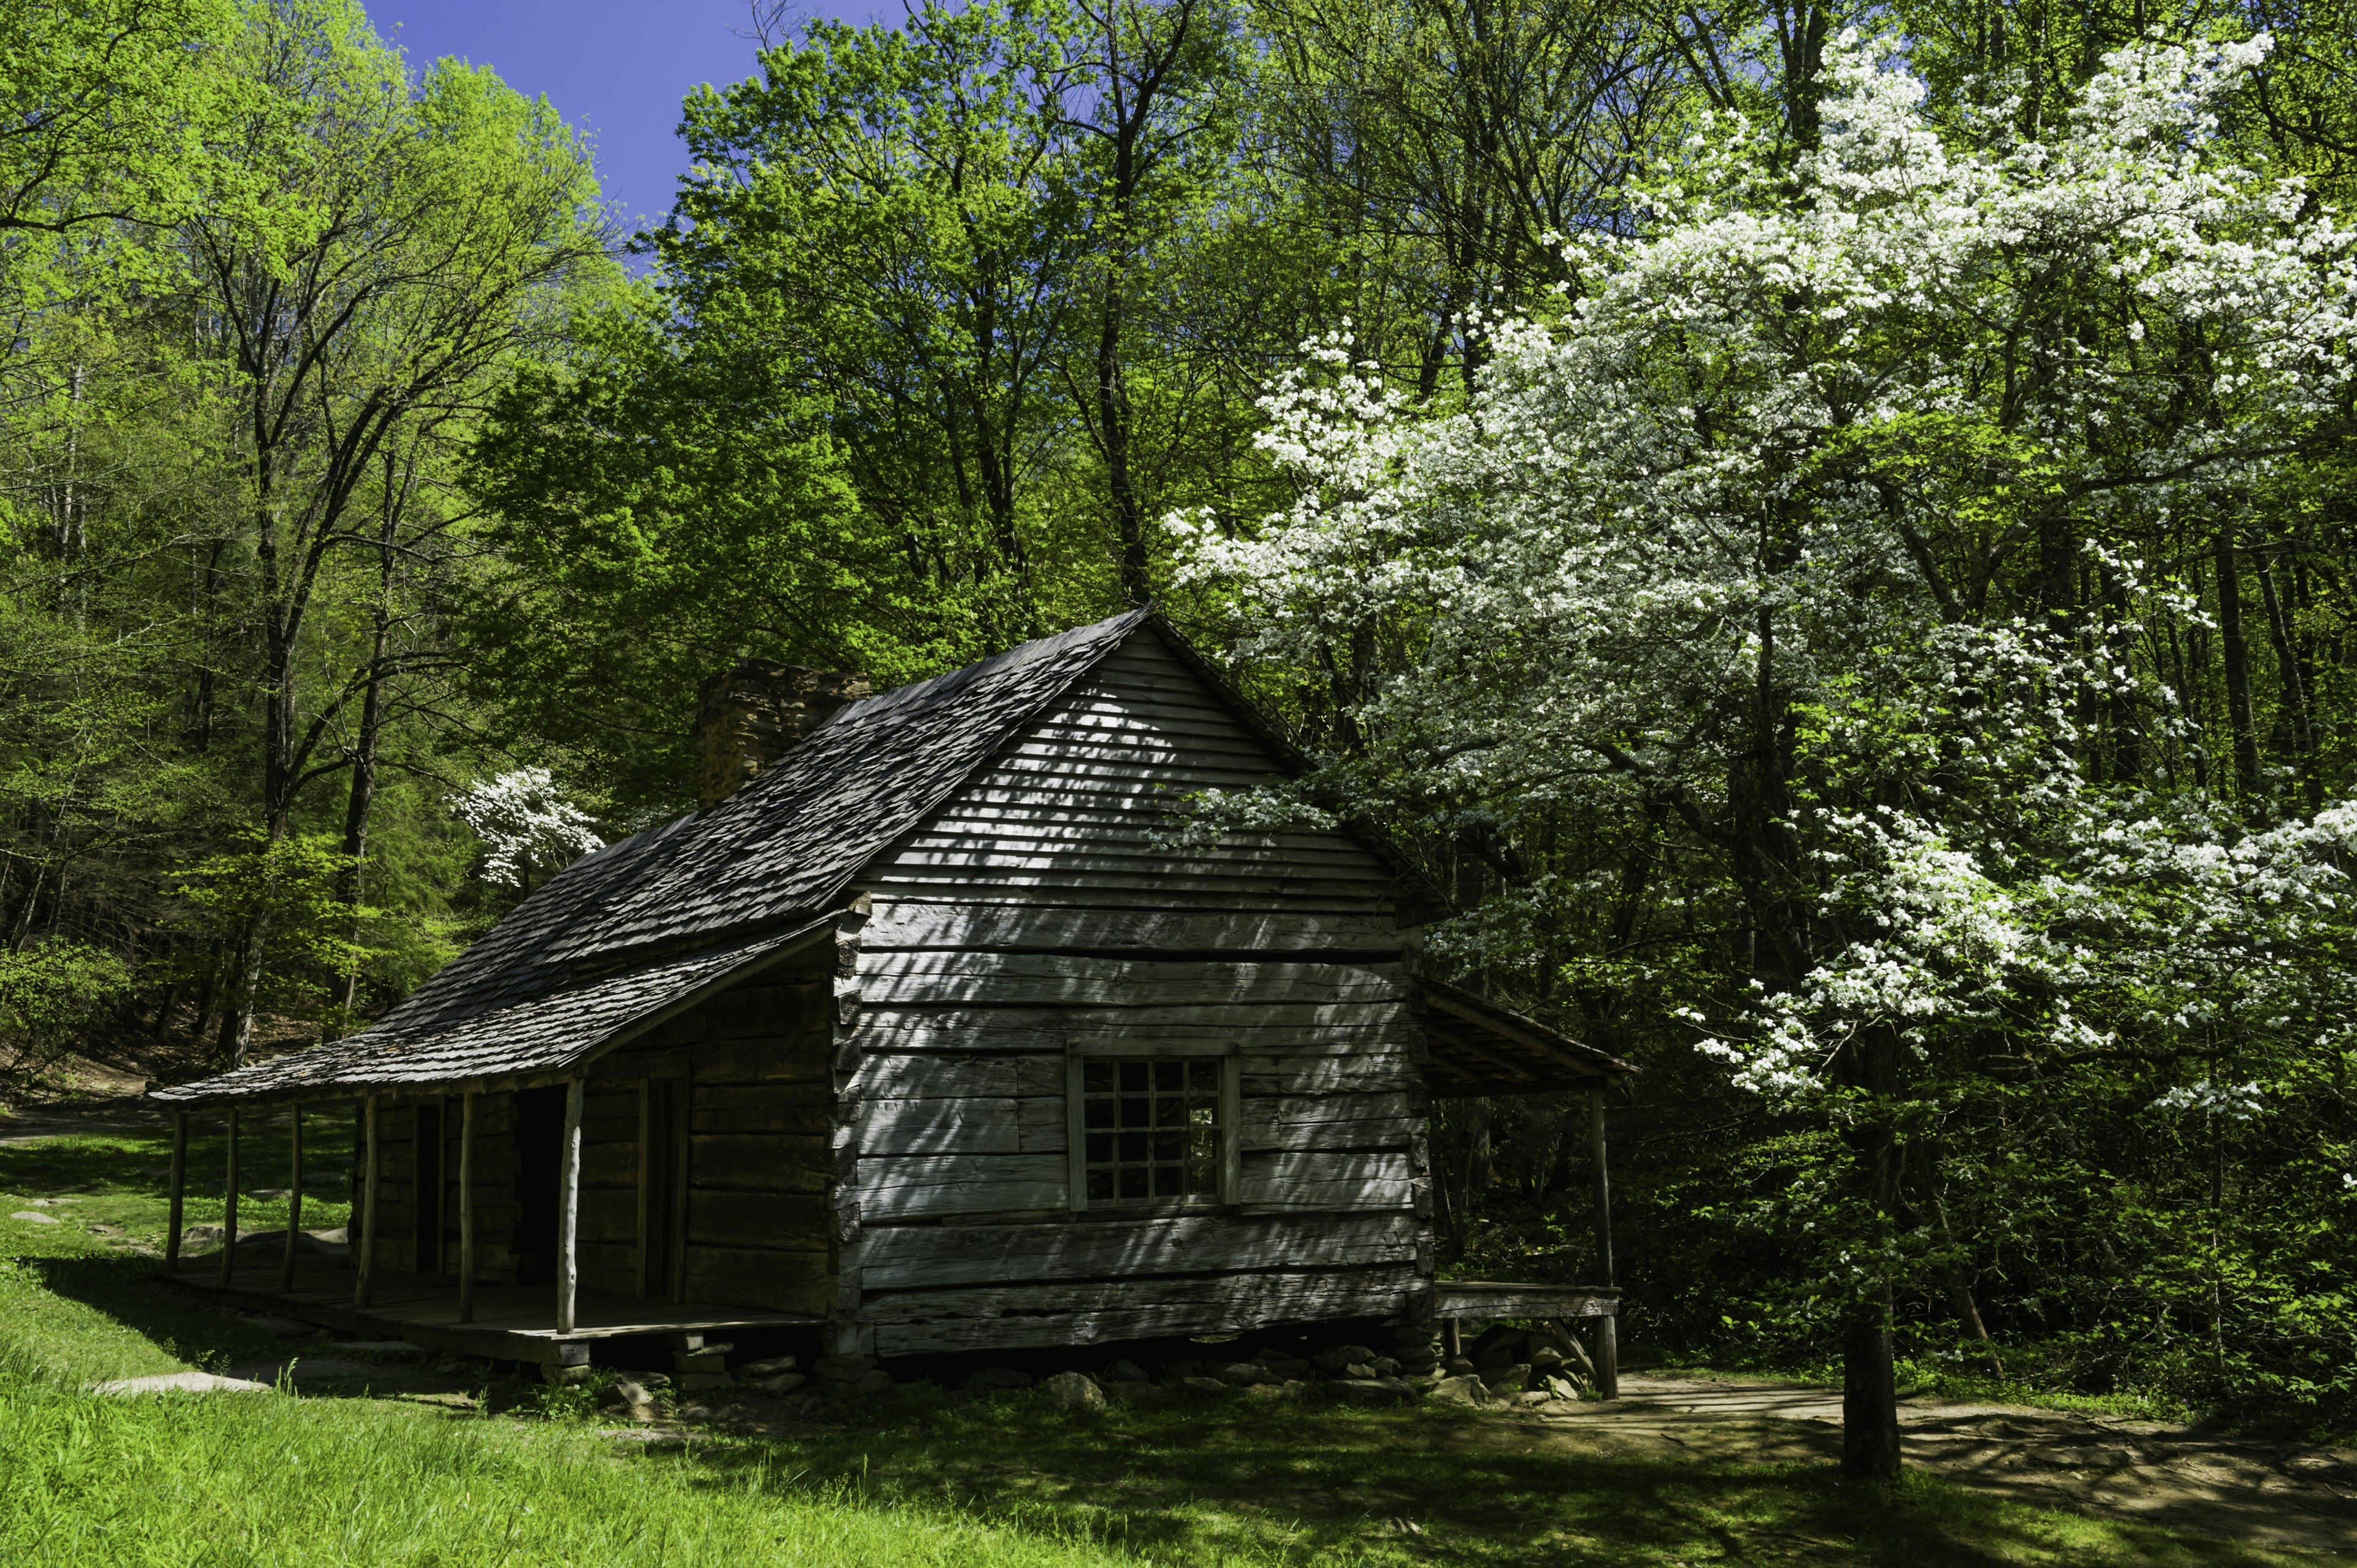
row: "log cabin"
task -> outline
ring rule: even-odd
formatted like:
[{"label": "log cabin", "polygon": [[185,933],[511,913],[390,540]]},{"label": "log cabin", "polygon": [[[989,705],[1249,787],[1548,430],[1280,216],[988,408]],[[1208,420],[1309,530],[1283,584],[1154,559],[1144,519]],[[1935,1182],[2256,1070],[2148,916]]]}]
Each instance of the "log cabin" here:
[{"label": "log cabin", "polygon": [[[178,1112],[169,1269],[177,1273],[188,1114],[230,1118],[230,1236],[210,1289],[329,1325],[551,1365],[583,1365],[600,1337],[791,1324],[818,1328],[831,1354],[884,1358],[1243,1333],[1277,1325],[1545,1316],[1598,1317],[1608,1353],[1615,1291],[1437,1280],[1426,1115],[1431,1097],[1590,1090],[1601,1177],[1602,1090],[1632,1075],[1629,1064],[1422,972],[1421,932],[1445,902],[1377,833],[1359,826],[1198,841],[1178,837],[1190,798],[1302,775],[1310,766],[1159,618],[1133,611],[879,695],[859,678],[754,661],[707,684],[698,711],[698,811],[580,859],[365,1032],[153,1094]],[[235,1245],[236,1116],[290,1104],[302,1112],[350,1106],[360,1126],[350,1273],[324,1275],[287,1228],[275,1273]]]}]

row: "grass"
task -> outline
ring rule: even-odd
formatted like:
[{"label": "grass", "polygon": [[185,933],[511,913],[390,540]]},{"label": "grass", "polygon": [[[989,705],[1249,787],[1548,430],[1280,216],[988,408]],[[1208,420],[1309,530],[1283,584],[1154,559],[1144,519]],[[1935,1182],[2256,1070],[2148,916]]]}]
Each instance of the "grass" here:
[{"label": "grass", "polygon": [[[1379,1411],[1251,1400],[1066,1415],[1028,1393],[976,1401],[921,1386],[896,1391],[842,1425],[662,1437],[531,1413],[564,1403],[491,1400],[473,1413],[403,1401],[248,1395],[103,1400],[82,1391],[88,1380],[285,1354],[285,1344],[178,1297],[124,1250],[161,1228],[159,1135],[116,1133],[1,1146],[0,1275],[0,1563],[35,1564],[307,1565],[647,1564],[1267,1565],[1271,1568],[1524,1565],[1887,1564],[1893,1568],[2249,1568],[2316,1560],[2020,1505],[1912,1476],[1894,1489],[1845,1484],[1825,1466],[1659,1458],[1473,1412],[1429,1406]],[[28,1197],[64,1196],[75,1222],[50,1226],[6,1220]]]}]

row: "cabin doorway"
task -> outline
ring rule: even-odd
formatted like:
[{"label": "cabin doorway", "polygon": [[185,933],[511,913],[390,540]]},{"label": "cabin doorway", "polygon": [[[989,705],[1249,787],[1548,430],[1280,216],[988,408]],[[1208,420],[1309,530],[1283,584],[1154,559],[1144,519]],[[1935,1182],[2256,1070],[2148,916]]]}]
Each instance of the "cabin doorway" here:
[{"label": "cabin doorway", "polygon": [[443,1152],[444,1146],[442,1105],[437,1101],[419,1104],[414,1110],[413,1153],[415,1200],[414,1249],[416,1272],[436,1274],[445,1270]]},{"label": "cabin doorway", "polygon": [[517,1223],[515,1243],[518,1284],[553,1283],[556,1275],[561,1169],[565,1090],[562,1086],[519,1091],[515,1098],[515,1124]]},{"label": "cabin doorway", "polygon": [[680,1168],[684,1142],[679,1126],[686,1101],[685,1084],[671,1079],[650,1079],[641,1083],[637,1295],[643,1299],[678,1299],[676,1271],[681,1249],[683,1193]]}]

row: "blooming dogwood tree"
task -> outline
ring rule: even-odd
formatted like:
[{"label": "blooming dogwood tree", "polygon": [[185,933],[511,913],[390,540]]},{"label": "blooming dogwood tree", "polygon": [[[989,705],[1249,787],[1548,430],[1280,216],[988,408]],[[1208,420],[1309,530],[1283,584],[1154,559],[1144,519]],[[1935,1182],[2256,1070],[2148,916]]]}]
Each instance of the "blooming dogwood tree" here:
[{"label": "blooming dogwood tree", "polygon": [[453,809],[484,843],[485,859],[481,874],[492,885],[529,890],[533,871],[552,872],[602,846],[605,842],[591,830],[592,818],[562,798],[548,769],[525,767],[477,784],[453,799]]},{"label": "blooming dogwood tree", "polygon": [[[2216,131],[2216,111],[2268,46],[2138,44],[2110,57],[2068,119],[2027,140],[2003,108],[1943,131],[1890,48],[1846,34],[1827,56],[1821,145],[1779,161],[1740,120],[1709,124],[1658,177],[1644,233],[1566,242],[1578,282],[1547,317],[1491,323],[1490,371],[1469,407],[1439,417],[1411,409],[1336,345],[1270,395],[1267,446],[1298,480],[1297,504],[1242,538],[1176,517],[1192,577],[1229,596],[1248,652],[1308,665],[1373,624],[1406,650],[1402,670],[1353,715],[1371,743],[1319,781],[1328,804],[1466,823],[1566,802],[1594,819],[1664,823],[1687,875],[1717,880],[1743,930],[1738,972],[1677,1001],[1695,1039],[1739,1079],[1835,1133],[1820,1268],[1845,1321],[1848,1466],[1887,1476],[1898,1464],[1889,1316],[1893,1285],[1940,1247],[1915,1186],[1975,1086],[2126,1072],[2155,1118],[2233,1093],[2217,1137],[2352,1060],[2347,854],[2357,843],[2357,808],[2336,804],[2286,821],[2216,772],[2157,781],[2156,756],[2186,737],[2172,672],[2139,640],[2143,617],[2189,604],[2181,565],[2144,558],[2156,518],[2198,519],[2231,562],[2232,527],[2301,456],[2350,439],[2357,284],[2352,231],[2295,181],[2239,166]],[[1309,796],[1208,802],[1212,816],[1265,822],[1321,814]],[[1458,961],[1484,963],[1511,926],[1492,921],[1453,933]]]}]

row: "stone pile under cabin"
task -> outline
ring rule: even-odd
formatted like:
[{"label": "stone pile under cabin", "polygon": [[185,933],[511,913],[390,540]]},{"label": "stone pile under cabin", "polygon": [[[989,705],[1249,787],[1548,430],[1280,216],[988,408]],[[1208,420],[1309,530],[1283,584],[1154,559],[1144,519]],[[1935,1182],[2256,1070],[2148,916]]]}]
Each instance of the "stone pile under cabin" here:
[{"label": "stone pile under cabin", "polygon": [[[178,1112],[173,1192],[173,1277],[245,1306],[361,1335],[561,1369],[619,1356],[630,1337],[791,1329],[831,1356],[890,1359],[1220,1337],[1317,1325],[1413,1327],[1470,1318],[1595,1319],[1607,1380],[1616,1296],[1608,1278],[1578,1287],[1437,1280],[1426,1116],[1430,1098],[1591,1090],[1600,1178],[1603,1089],[1633,1070],[1610,1056],[1419,972],[1422,925],[1445,912],[1438,894],[1370,832],[1297,832],[1180,848],[1171,835],[1194,794],[1249,789],[1308,766],[1165,622],[1140,611],[1028,644],[945,676],[872,696],[860,678],[751,663],[707,685],[698,719],[702,810],[579,860],[366,1032],[152,1095]],[[188,1117],[292,1107],[359,1119],[350,1260],[236,1244],[231,1170],[231,1245],[189,1269],[177,1252]]]}]

